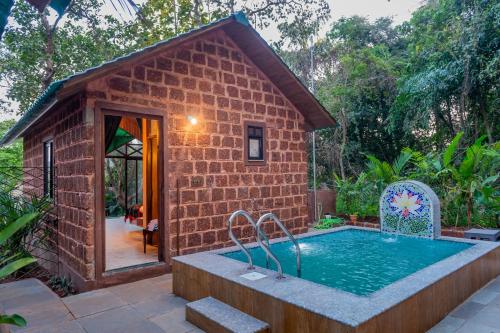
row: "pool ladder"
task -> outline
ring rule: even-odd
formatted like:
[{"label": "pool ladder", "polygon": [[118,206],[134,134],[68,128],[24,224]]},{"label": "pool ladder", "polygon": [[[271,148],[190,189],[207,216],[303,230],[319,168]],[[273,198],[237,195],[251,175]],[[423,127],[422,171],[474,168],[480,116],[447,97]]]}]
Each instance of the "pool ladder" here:
[{"label": "pool ladder", "polygon": [[234,234],[232,230],[232,226],[234,221],[237,217],[242,216],[246,218],[254,228],[258,244],[266,254],[266,268],[269,268],[269,259],[272,259],[276,265],[278,273],[277,278],[280,279],[284,277],[281,263],[280,262],[270,249],[269,240],[260,227],[266,220],[271,220],[279,226],[280,228],[292,242],[295,248],[297,272],[297,276],[301,278],[301,256],[299,244],[290,232],[277,217],[274,213],[266,213],[259,218],[257,224],[255,222],[249,213],[243,210],[239,210],[232,213],[228,221],[228,232],[231,239],[242,251],[247,257],[249,266],[248,269],[254,269],[253,261],[250,253],[246,247],[242,244]]}]

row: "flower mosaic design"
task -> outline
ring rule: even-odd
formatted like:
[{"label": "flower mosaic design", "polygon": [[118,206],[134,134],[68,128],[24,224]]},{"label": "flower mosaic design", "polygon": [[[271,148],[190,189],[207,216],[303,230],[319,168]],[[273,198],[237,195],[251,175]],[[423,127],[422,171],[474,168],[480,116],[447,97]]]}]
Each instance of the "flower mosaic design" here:
[{"label": "flower mosaic design", "polygon": [[390,199],[390,205],[394,210],[397,213],[401,214],[404,218],[408,218],[410,214],[418,215],[422,207],[422,197],[421,199],[422,194],[411,192],[413,191],[405,190],[403,192],[395,193]]},{"label": "flower mosaic design", "polygon": [[430,238],[434,238],[435,233],[440,227],[434,228],[434,221],[433,206],[439,204],[437,197],[427,185],[416,181],[401,181],[389,185],[382,194],[380,201],[380,208],[381,230],[383,232]]}]

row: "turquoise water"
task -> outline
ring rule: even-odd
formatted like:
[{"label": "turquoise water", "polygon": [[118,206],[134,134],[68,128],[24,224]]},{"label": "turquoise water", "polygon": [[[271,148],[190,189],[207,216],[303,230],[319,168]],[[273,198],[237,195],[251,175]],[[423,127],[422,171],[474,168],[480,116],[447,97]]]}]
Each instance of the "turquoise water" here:
[{"label": "turquoise water", "polygon": [[[419,270],[468,248],[473,245],[466,243],[389,235],[367,231],[352,229],[299,239],[302,257],[302,278],[314,282],[363,296],[370,294]],[[281,262],[284,272],[290,275],[296,276],[296,263],[294,247],[291,242],[271,244],[271,249]],[[261,248],[254,248],[250,250],[255,265],[262,267],[266,266],[265,254]],[[246,262],[246,256],[240,251],[223,254],[227,257]],[[270,269],[277,270],[273,262]]]}]

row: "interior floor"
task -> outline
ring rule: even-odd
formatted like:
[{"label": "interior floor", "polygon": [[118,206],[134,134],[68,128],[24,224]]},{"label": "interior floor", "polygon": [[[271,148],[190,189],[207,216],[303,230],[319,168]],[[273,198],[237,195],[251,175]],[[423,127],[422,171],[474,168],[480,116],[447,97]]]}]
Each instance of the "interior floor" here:
[{"label": "interior floor", "polygon": [[114,218],[106,218],[106,266],[106,270],[109,270],[121,268],[148,263],[158,262],[158,247],[147,244],[145,254],[143,247],[143,228],[129,223],[124,223],[124,217],[118,217]]}]

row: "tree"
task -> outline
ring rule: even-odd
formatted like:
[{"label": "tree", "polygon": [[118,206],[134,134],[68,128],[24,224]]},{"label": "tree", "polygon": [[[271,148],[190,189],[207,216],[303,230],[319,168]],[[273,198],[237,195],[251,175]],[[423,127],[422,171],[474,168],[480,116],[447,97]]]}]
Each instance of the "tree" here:
[{"label": "tree", "polygon": [[[327,176],[334,170],[343,180],[350,175],[359,173],[364,167],[364,154],[369,154],[383,160],[394,160],[402,148],[414,144],[415,138],[411,135],[405,135],[400,128],[390,128],[390,113],[397,91],[396,83],[404,62],[404,51],[406,47],[403,31],[393,26],[391,20],[386,18],[379,19],[372,23],[365,18],[355,16],[348,18],[343,18],[333,24],[326,37],[317,41],[314,46],[314,61],[315,65],[314,78],[317,84],[317,97],[336,119],[339,126],[333,129],[320,131],[318,142],[318,170],[325,170],[323,175]],[[310,79],[310,52],[289,52],[283,52],[285,58],[303,81],[307,83]]]},{"label": "tree", "polygon": [[[5,147],[0,147],[0,167],[8,166],[11,167],[21,167],[23,163],[22,164],[23,158],[23,148],[21,140],[17,140],[10,145]],[[0,137],[4,135],[10,127],[11,127],[15,124],[15,120],[11,119],[12,120],[0,121]]]},{"label": "tree", "polygon": [[[16,1],[11,16],[15,23],[8,27],[0,44],[0,56],[3,60],[0,64],[0,78],[7,92],[5,97],[20,104],[18,113],[22,114],[39,94],[54,80],[62,78],[89,67],[95,66],[125,52],[117,40],[114,30],[105,27],[106,24],[113,25],[115,20],[109,17],[100,18],[99,11],[102,4],[96,0],[73,1],[64,13],[68,20],[61,21],[59,16],[53,23],[49,23],[49,10],[40,13],[23,1]],[[3,104],[3,111],[8,112],[7,105]]]},{"label": "tree", "polygon": [[[250,4],[228,0],[149,0],[137,8],[139,13],[130,20],[121,20],[99,14],[103,3],[99,0],[83,0],[71,2],[64,12],[55,19],[51,18],[47,9],[39,12],[23,1],[16,1],[11,14],[14,24],[8,26],[0,46],[0,57],[5,60],[0,64],[0,78],[7,92],[6,99],[0,101],[0,111],[8,112],[7,99],[19,103],[19,113],[22,114],[39,94],[54,80],[59,79],[114,58],[190,30],[197,26],[217,19],[237,10],[243,10],[257,27],[266,27],[272,22],[278,22],[281,30],[285,33],[287,27],[292,25],[306,29],[317,26],[329,16],[329,8],[326,0],[314,0],[305,4],[295,0],[253,2]],[[119,0],[118,3],[126,6],[129,0]]]},{"label": "tree", "polygon": [[392,123],[394,128],[404,126],[405,130],[424,133],[433,146],[442,147],[460,131],[464,132],[467,143],[473,142],[485,132],[490,143],[498,139],[499,110],[500,64],[498,52],[500,45],[499,22],[500,2],[492,0],[432,0],[416,11],[407,25],[408,54],[405,69],[398,83],[398,96],[392,112]]}]

